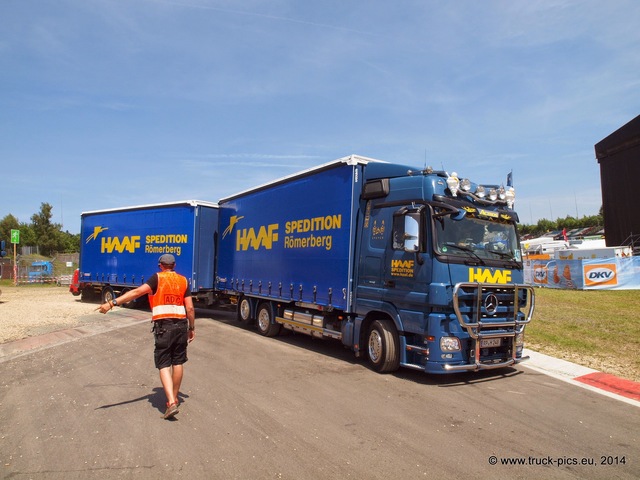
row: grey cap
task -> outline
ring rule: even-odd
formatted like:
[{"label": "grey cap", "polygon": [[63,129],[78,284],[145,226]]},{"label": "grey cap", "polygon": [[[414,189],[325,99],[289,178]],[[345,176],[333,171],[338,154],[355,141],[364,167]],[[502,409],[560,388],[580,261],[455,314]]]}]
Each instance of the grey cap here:
[{"label": "grey cap", "polygon": [[158,262],[159,264],[168,265],[174,265],[176,262],[175,257],[171,254],[164,254],[159,258]]}]

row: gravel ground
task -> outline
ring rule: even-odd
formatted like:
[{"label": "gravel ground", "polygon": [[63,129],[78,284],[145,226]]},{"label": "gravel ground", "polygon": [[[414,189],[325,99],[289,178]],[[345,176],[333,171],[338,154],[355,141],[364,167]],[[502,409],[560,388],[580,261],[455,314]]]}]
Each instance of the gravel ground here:
[{"label": "gravel ground", "polygon": [[82,303],[79,297],[75,297],[69,292],[68,287],[12,286],[2,286],[0,298],[0,343],[4,343],[85,324],[83,316],[94,313],[99,303]]}]

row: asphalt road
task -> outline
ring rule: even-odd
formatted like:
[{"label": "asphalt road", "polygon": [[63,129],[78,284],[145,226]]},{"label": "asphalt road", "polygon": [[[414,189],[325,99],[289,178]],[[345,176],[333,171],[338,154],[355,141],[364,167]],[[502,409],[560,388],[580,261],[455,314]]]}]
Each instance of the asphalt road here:
[{"label": "asphalt road", "polygon": [[174,421],[162,420],[165,399],[152,360],[152,339],[145,313],[121,309],[108,315],[110,321],[128,326],[80,336],[69,342],[0,361],[0,477],[8,479],[174,478],[207,479],[276,479],[515,478],[640,478],[640,417],[637,407],[538,373],[523,366],[497,373],[430,376],[406,369],[391,375],[378,375],[337,343],[294,334],[270,339],[234,322],[232,314],[198,312],[196,340],[191,344],[183,382],[181,411]]}]

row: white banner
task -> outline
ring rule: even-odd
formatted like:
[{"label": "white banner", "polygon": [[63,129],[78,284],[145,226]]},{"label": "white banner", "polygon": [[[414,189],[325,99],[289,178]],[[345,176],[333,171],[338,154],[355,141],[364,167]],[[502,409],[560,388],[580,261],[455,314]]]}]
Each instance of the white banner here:
[{"label": "white banner", "polygon": [[525,262],[524,279],[527,284],[549,288],[578,289],[584,290],[595,289],[640,289],[640,257],[615,257],[606,259],[582,260],[533,260]]}]

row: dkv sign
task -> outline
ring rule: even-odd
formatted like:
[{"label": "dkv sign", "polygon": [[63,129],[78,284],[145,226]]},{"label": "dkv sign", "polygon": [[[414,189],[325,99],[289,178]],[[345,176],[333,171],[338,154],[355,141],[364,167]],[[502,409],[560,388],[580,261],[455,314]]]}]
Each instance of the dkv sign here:
[{"label": "dkv sign", "polygon": [[589,287],[600,286],[613,286],[617,285],[617,273],[615,264],[601,264],[597,265],[584,265],[584,278],[585,286]]}]

